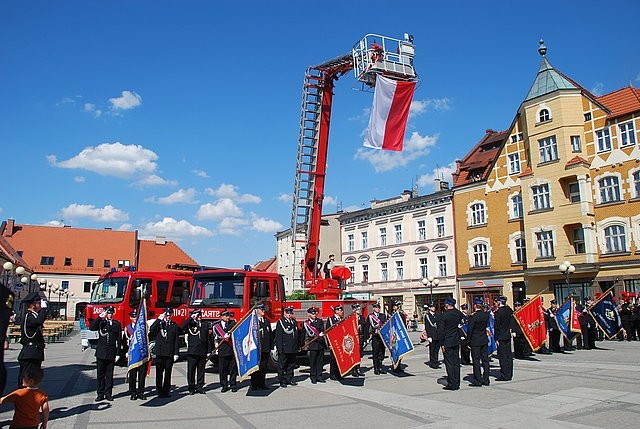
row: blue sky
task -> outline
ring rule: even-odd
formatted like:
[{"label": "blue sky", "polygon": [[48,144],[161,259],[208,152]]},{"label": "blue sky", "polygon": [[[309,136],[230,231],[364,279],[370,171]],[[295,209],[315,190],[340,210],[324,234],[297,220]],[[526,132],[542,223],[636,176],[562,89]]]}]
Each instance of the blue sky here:
[{"label": "blue sky", "polygon": [[629,85],[640,86],[640,57],[637,53],[637,28],[640,6],[637,1],[526,2],[506,1],[411,2],[349,1],[306,2],[292,1],[35,1],[5,0],[0,5],[0,140],[4,175],[0,219],[14,218],[19,223],[139,230],[142,237],[161,235],[175,241],[201,264],[236,267],[275,256],[274,232],[289,227],[303,77],[307,67],[346,53],[368,32],[401,38],[405,32],[415,35],[415,67],[420,75],[403,153],[390,153],[361,148],[373,93],[360,91],[352,74],[338,80],[333,108],[324,212],[367,207],[372,199],[391,198],[418,182],[421,194],[430,193],[436,168],[449,180],[454,160],[463,156],[489,129],[505,130],[527,92],[539,67],[538,40],[544,37],[552,65],[598,95]]}]

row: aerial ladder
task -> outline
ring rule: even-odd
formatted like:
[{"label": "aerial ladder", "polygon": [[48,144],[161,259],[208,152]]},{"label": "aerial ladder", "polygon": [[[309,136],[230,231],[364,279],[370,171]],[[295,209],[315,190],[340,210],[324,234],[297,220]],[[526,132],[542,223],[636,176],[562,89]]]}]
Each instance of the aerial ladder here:
[{"label": "aerial ladder", "polygon": [[366,87],[375,87],[376,76],[381,75],[392,79],[404,81],[416,81],[418,77],[413,66],[414,52],[413,37],[405,33],[403,40],[374,34],[367,34],[346,54],[308,68],[304,78],[293,203],[291,222],[291,234],[293,245],[293,289],[302,289],[320,299],[338,299],[343,291],[343,283],[351,274],[346,267],[342,267],[330,278],[321,278],[319,247],[322,210],[325,185],[329,132],[335,81],[352,70],[356,79]]}]

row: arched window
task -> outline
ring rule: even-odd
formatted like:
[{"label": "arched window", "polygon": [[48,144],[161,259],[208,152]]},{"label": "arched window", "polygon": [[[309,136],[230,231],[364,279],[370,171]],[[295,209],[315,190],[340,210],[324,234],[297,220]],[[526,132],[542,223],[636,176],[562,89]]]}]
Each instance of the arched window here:
[{"label": "arched window", "polygon": [[486,216],[485,205],[482,203],[476,203],[471,206],[471,226],[477,225],[481,225],[486,223]]},{"label": "arched window", "polygon": [[604,229],[605,245],[605,249],[606,253],[617,253],[626,251],[626,238],[625,227],[621,225],[610,225]]},{"label": "arched window", "polygon": [[550,120],[550,112],[548,109],[544,108],[539,111],[538,116],[539,122],[545,122]]},{"label": "arched window", "polygon": [[620,192],[619,181],[616,176],[608,176],[599,180],[598,182],[600,190],[601,203],[605,203],[617,201],[620,201]]},{"label": "arched window", "polygon": [[478,243],[473,246],[473,255],[474,267],[484,267],[488,266],[488,246],[484,243]]}]

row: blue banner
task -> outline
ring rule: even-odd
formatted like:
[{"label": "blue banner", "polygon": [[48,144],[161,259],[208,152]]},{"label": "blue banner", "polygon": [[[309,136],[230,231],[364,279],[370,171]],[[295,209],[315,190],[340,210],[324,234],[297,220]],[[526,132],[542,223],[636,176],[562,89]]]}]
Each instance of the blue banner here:
[{"label": "blue banner", "polygon": [[414,347],[410,339],[407,331],[399,312],[395,312],[390,318],[379,330],[380,335],[391,356],[392,363],[394,368],[397,367],[401,359],[406,355],[414,351]]},{"label": "blue banner", "polygon": [[573,332],[571,329],[572,301],[573,300],[569,299],[561,306],[555,316],[558,325],[560,330],[565,337],[570,341],[577,335],[577,332]]},{"label": "blue banner", "polygon": [[132,336],[129,344],[128,353],[128,369],[130,370],[144,364],[149,361],[150,355],[147,322],[147,315],[146,300],[143,299],[138,309],[138,314],[135,322]]},{"label": "blue banner", "polygon": [[609,290],[596,301],[588,310],[595,320],[599,327],[609,339],[615,337],[622,329],[622,325],[620,317],[617,310],[617,307],[613,299],[613,294],[612,290]]},{"label": "blue banner", "polygon": [[254,310],[246,317],[235,326],[231,334],[234,351],[238,370],[238,375],[241,382],[248,376],[259,369],[260,355],[260,350],[258,342],[258,318]]},{"label": "blue banner", "polygon": [[496,351],[497,351],[497,344],[495,340],[494,330],[495,322],[493,311],[489,312],[489,318],[487,324],[487,328],[486,328],[488,339],[488,355],[490,355]]}]

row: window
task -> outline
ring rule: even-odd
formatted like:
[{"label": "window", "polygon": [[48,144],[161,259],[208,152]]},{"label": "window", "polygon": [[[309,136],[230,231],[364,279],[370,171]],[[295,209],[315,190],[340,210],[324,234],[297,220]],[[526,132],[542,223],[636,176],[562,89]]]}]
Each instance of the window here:
[{"label": "window", "polygon": [[61,289],[64,290],[68,290],[69,288],[69,281],[65,280],[61,281]]},{"label": "window", "polygon": [[42,256],[41,259],[40,265],[54,265],[54,262],[55,258],[50,256]]},{"label": "window", "polygon": [[384,281],[388,281],[388,263],[386,262],[381,262],[380,264],[381,280]]},{"label": "window", "polygon": [[638,172],[633,173],[633,188],[635,191],[635,198],[640,198],[640,171],[636,171]]},{"label": "window", "polygon": [[471,206],[472,221],[471,225],[481,225],[486,223],[486,218],[485,207],[483,203],[476,203]]},{"label": "window", "polygon": [[574,250],[575,254],[585,254],[586,252],[584,236],[584,231],[582,227],[572,229],[572,238]]},{"label": "window", "polygon": [[351,273],[354,273],[354,275],[353,275],[349,278],[348,283],[353,284],[355,281],[355,268],[354,266],[350,266],[348,267]]},{"label": "window", "polygon": [[571,142],[572,152],[580,152],[581,150],[581,137],[579,136],[571,136],[570,138]]},{"label": "window", "polygon": [[597,151],[602,152],[611,150],[611,142],[610,137],[609,130],[610,129],[606,128],[601,130],[596,131],[597,143]]},{"label": "window", "polygon": [[601,203],[607,203],[609,202],[620,201],[620,191],[618,178],[614,176],[608,176],[599,180]]},{"label": "window", "polygon": [[425,278],[428,277],[428,259],[426,258],[419,258],[420,274],[421,278]]},{"label": "window", "polygon": [[71,266],[72,264],[72,258],[68,257],[65,257],[64,266]]},{"label": "window", "polygon": [[94,267],[94,259],[90,258],[88,259],[87,260],[87,267]]},{"label": "window", "polygon": [[386,227],[380,227],[379,230],[380,246],[386,246],[387,244],[387,234]]},{"label": "window", "polygon": [[511,198],[512,206],[512,218],[516,219],[524,217],[523,216],[523,205],[522,198],[521,194],[517,194]]},{"label": "window", "polygon": [[436,220],[436,227],[437,237],[444,237],[445,235],[445,220],[443,216],[438,216],[440,217],[436,217],[435,222]]},{"label": "window", "polygon": [[539,123],[540,122],[545,122],[550,120],[550,113],[548,109],[541,109],[538,114]]},{"label": "window", "polygon": [[590,121],[592,118],[592,116],[590,112],[589,113],[585,113],[584,116],[584,120],[586,121]]},{"label": "window", "polygon": [[106,268],[110,268],[110,260],[106,259],[103,262],[103,267]]},{"label": "window", "polygon": [[523,132],[521,132],[517,134],[518,140],[518,141],[522,141],[523,139]]},{"label": "window", "polygon": [[546,138],[545,138],[538,141],[539,143],[540,163],[550,162],[558,159],[557,145],[555,136],[551,136]]},{"label": "window", "polygon": [[128,260],[118,260],[118,268],[126,267],[130,266],[130,261]]},{"label": "window", "polygon": [[418,221],[418,240],[424,241],[425,239],[426,241],[426,222],[425,220],[422,220]]},{"label": "window", "polygon": [[438,256],[437,257],[438,263],[439,277],[443,277],[447,276],[447,268],[446,255],[440,255]]},{"label": "window", "polygon": [[525,263],[526,261],[526,246],[524,238],[520,237],[515,239],[514,244],[515,242],[515,249],[516,263]]},{"label": "window", "polygon": [[628,122],[619,125],[620,135],[621,146],[626,146],[635,144],[636,142],[634,127],[633,122]]},{"label": "window", "polygon": [[541,184],[543,185],[532,186],[531,188],[533,196],[534,210],[540,210],[547,209],[551,208],[550,200],[549,185],[547,184]]},{"label": "window", "polygon": [[86,280],[83,284],[83,292],[86,293],[90,293],[91,291],[91,287],[92,283],[87,281]]},{"label": "window", "polygon": [[520,173],[520,161],[518,152],[513,154],[509,154],[508,157],[508,170],[509,174],[515,174]]},{"label": "window", "polygon": [[604,231],[605,241],[605,245],[606,253],[611,253],[626,252],[626,241],[625,228],[620,225],[613,225],[605,228]]},{"label": "window", "polygon": [[[172,287],[171,292],[171,303],[176,304],[181,304],[188,303],[189,299],[189,290],[190,282],[185,280],[175,280]],[[254,292],[254,297],[266,298],[258,295],[259,289],[256,283],[256,289]],[[267,286],[266,290],[268,295],[269,288]]]},{"label": "window", "polygon": [[517,135],[515,134],[513,135],[511,135],[511,142],[514,143],[518,141],[517,139]]},{"label": "window", "polygon": [[396,268],[396,280],[403,280],[403,261],[397,261],[395,262]]},{"label": "window", "polygon": [[362,265],[362,283],[368,283],[368,279],[369,269],[368,265]]},{"label": "window", "polygon": [[473,246],[473,253],[474,267],[484,267],[488,266],[488,249],[486,243],[478,243]]},{"label": "window", "polygon": [[569,199],[571,203],[577,203],[581,201],[581,199],[579,185],[577,182],[573,182],[568,184],[568,193]]},{"label": "window", "polygon": [[395,243],[398,244],[402,243],[402,225],[396,225],[394,226],[395,232]]},{"label": "window", "polygon": [[553,235],[552,231],[544,231],[536,233],[536,241],[538,254],[538,258],[549,258],[554,257],[554,252]]},{"label": "window", "polygon": [[158,281],[157,284],[157,303],[166,303],[169,289],[169,282],[167,281]]},{"label": "window", "polygon": [[364,250],[368,249],[368,232],[364,231],[361,234],[362,250]]},{"label": "window", "polygon": [[355,247],[355,241],[354,234],[348,234],[347,237],[347,248],[350,252],[354,251]]}]

